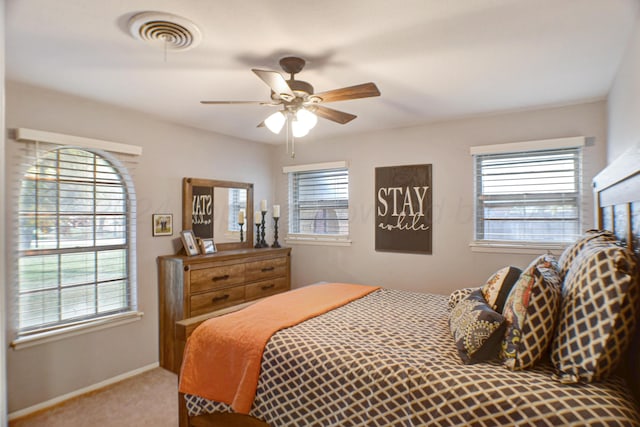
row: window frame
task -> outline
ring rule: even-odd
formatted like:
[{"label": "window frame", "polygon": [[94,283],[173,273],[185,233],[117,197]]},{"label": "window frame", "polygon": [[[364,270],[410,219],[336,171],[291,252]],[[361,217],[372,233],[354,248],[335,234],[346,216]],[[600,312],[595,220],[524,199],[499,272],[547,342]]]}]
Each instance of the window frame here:
[{"label": "window frame", "polygon": [[291,221],[295,220],[296,215],[294,212],[296,209],[294,199],[292,184],[293,174],[309,172],[319,172],[337,170],[344,170],[348,181],[350,173],[348,162],[344,161],[331,162],[291,166],[283,166],[283,171],[287,176],[287,197],[288,203],[286,213],[287,217],[285,242],[289,244],[319,245],[340,246],[351,246],[350,233],[350,223],[349,219],[350,211],[350,200],[349,181],[347,184],[347,191],[348,193],[345,206],[340,209],[346,209],[347,213],[346,223],[347,229],[346,233],[331,234],[319,233],[300,233],[291,231]]},{"label": "window frame", "polygon": [[[138,311],[137,300],[136,226],[136,197],[130,168],[135,166],[142,151],[140,147],[100,140],[22,128],[17,128],[15,132],[15,141],[25,143],[22,158],[23,166],[14,172],[15,199],[13,214],[16,221],[20,216],[17,200],[21,195],[22,183],[38,157],[51,151],[72,148],[88,152],[104,160],[117,174],[120,179],[118,187],[123,190],[125,208],[123,213],[126,226],[124,232],[124,243],[127,247],[125,257],[126,268],[125,291],[128,302],[124,308],[101,313],[87,318],[76,318],[54,325],[44,325],[20,329],[19,320],[19,306],[15,305],[11,313],[11,325],[14,336],[10,346],[17,350],[69,337],[129,323],[141,319],[145,313]],[[22,252],[33,251],[34,249],[23,250],[20,246],[19,227],[15,227],[13,236],[13,281],[12,290],[16,303],[20,290],[18,264]],[[84,248],[92,251],[93,255],[109,247],[93,245]],[[94,216],[99,214],[94,205],[92,211]],[[100,296],[95,293],[94,298],[96,304]]]},{"label": "window frame", "polygon": [[478,169],[479,156],[494,156],[495,158],[513,156],[535,152],[536,154],[551,153],[572,149],[577,150],[576,159],[577,163],[575,173],[575,203],[574,208],[577,216],[576,233],[579,234],[583,226],[583,219],[582,201],[584,197],[582,184],[584,171],[583,160],[583,148],[585,144],[585,137],[571,137],[545,140],[471,147],[470,152],[473,157],[473,177],[474,181],[473,200],[474,211],[473,222],[473,239],[470,246],[473,251],[484,252],[505,252],[535,254],[542,250],[554,251],[561,251],[571,240],[571,235],[564,241],[520,240],[509,240],[505,239],[497,240],[482,239],[479,233],[480,223],[484,220],[481,216],[481,175]]}]

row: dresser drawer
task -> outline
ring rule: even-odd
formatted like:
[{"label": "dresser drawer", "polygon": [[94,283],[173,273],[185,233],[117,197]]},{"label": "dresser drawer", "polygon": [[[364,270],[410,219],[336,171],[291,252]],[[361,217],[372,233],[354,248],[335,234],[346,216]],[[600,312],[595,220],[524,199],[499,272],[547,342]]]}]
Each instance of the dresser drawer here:
[{"label": "dresser drawer", "polygon": [[250,262],[246,264],[245,279],[248,282],[287,275],[287,262],[288,258],[283,257],[281,258],[276,258],[260,261]]},{"label": "dresser drawer", "polygon": [[191,296],[190,300],[191,306],[189,317],[195,316],[233,305],[241,303],[245,301],[245,287],[243,286],[234,287]]},{"label": "dresser drawer", "polygon": [[245,280],[245,264],[234,264],[231,265],[192,270],[190,274],[191,294],[215,289],[241,283]]},{"label": "dresser drawer", "polygon": [[257,299],[285,291],[289,290],[288,282],[286,278],[282,277],[269,280],[262,281],[248,285],[246,286],[245,295],[246,299],[249,300]]}]

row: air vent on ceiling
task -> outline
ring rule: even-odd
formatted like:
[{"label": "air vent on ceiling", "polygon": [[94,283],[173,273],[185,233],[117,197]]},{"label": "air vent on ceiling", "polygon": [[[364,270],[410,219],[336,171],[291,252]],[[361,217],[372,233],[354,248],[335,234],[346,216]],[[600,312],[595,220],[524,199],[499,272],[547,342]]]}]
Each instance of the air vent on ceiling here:
[{"label": "air vent on ceiling", "polygon": [[133,37],[169,50],[180,51],[191,49],[200,43],[202,37],[199,28],[192,22],[184,18],[174,15],[156,12],[143,12],[135,15],[130,19],[129,24],[130,33]]}]

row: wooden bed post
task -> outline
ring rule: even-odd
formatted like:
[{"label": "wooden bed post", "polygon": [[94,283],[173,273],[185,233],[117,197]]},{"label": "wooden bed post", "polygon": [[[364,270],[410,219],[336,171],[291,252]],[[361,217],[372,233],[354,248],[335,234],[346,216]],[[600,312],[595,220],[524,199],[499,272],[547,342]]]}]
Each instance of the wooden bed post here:
[{"label": "wooden bed post", "polygon": [[184,396],[184,394],[179,392],[178,395],[179,420],[179,427],[189,427],[189,419],[185,401]]}]

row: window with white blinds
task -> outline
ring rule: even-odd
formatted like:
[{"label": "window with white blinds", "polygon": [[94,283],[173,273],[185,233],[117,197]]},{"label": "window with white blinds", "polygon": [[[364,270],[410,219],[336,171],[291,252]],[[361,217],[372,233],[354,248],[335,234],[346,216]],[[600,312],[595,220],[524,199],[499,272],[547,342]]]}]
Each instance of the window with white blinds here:
[{"label": "window with white blinds", "polygon": [[19,198],[19,253],[18,270],[19,292],[19,328],[20,332],[51,327],[123,311],[131,309],[129,284],[128,197],[126,187],[120,174],[110,162],[96,153],[74,148],[62,148],[45,153],[25,174]]},{"label": "window with white blinds", "polygon": [[349,236],[349,173],[346,167],[305,170],[300,170],[289,172],[289,235]]},{"label": "window with white blinds", "polygon": [[564,148],[533,151],[474,155],[475,169],[475,241],[523,242],[542,243],[564,243],[574,241],[580,233],[581,227],[580,191],[581,185],[581,148]]},{"label": "window with white blinds", "polygon": [[[16,304],[11,315],[18,338],[11,344],[18,346],[35,338],[94,325],[98,325],[139,316],[135,293],[135,195],[129,170],[136,163],[135,155],[110,153],[97,149],[36,142],[31,140],[30,130],[22,130],[26,139],[17,138],[24,143],[19,162],[25,166],[16,169],[14,218],[16,232],[13,240],[15,249],[15,287],[13,293]],[[42,132],[53,139],[65,136]],[[98,144],[102,141],[86,140]]]}]

